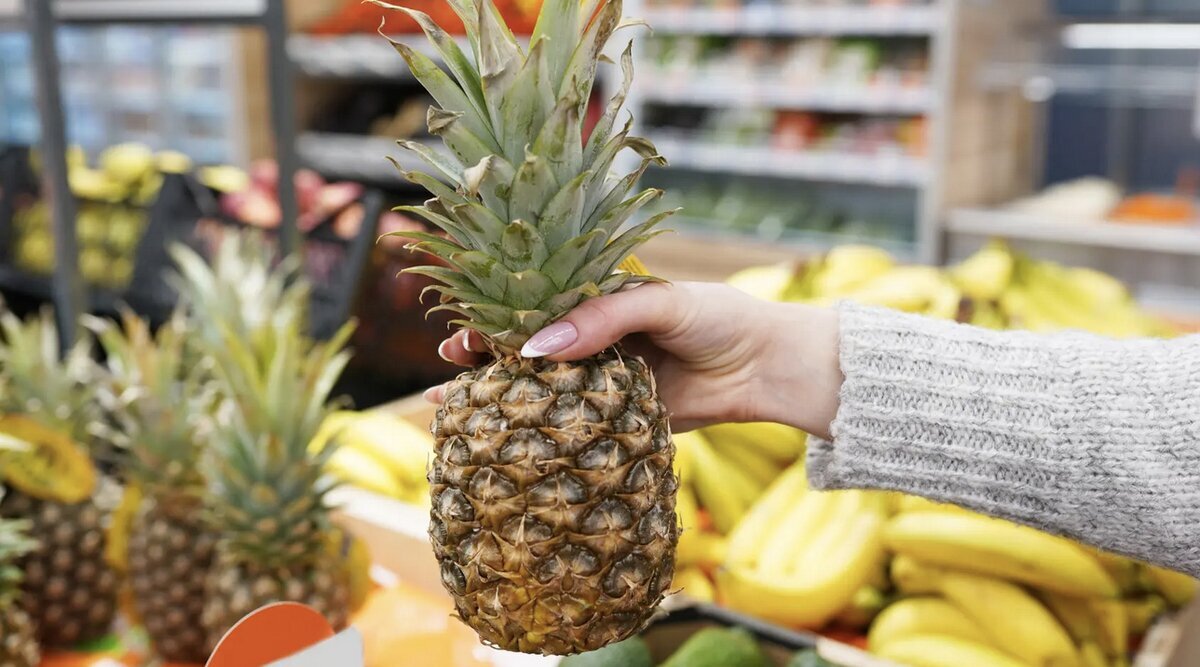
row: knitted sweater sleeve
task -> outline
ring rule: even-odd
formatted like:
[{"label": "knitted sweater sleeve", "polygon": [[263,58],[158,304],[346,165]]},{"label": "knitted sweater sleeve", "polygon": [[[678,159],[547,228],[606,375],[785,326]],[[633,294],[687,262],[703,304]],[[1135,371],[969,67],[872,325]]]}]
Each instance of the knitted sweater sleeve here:
[{"label": "knitted sweater sleeve", "polygon": [[812,439],[808,455],[809,476],[814,488],[876,488],[897,490],[963,506],[1072,537],[1089,544],[1200,576],[1200,336],[1163,340],[1116,341],[1078,333],[1043,335],[1020,332],[997,332],[878,309],[842,305],[840,359],[844,380],[831,441]]}]

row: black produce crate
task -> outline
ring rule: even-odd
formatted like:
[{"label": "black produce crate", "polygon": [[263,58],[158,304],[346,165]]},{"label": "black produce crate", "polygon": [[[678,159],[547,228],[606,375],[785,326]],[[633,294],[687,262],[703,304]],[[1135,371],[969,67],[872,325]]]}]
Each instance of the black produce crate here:
[{"label": "black produce crate", "polygon": [[[310,330],[315,337],[323,339],[332,336],[350,317],[376,237],[383,206],[383,194],[367,188],[359,199],[346,207],[358,206],[362,207],[362,221],[354,237],[347,240],[334,232],[334,222],[345,209],[334,212],[303,235],[304,271],[313,286],[310,313]],[[219,211],[216,194],[198,185],[194,196],[204,213],[183,229],[184,235],[174,238],[186,243],[202,255],[210,259],[227,231],[250,229],[250,226]],[[274,247],[278,246],[279,230],[260,230]]]},{"label": "black produce crate", "polygon": [[789,629],[712,604],[704,603],[690,603],[686,606],[673,609],[653,622],[641,635],[648,645],[655,665],[664,661],[692,636],[701,630],[712,627],[731,628],[737,627],[749,631],[756,639],[771,663],[777,667],[784,667],[799,650],[814,649],[829,663],[843,667],[894,667],[893,663],[884,661],[854,647],[821,636],[815,633]]}]

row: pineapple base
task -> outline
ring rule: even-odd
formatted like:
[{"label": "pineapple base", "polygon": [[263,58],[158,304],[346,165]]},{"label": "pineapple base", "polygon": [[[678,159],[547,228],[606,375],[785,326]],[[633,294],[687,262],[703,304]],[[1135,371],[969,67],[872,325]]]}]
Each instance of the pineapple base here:
[{"label": "pineapple base", "polygon": [[617,348],[574,363],[506,356],[451,381],[433,424],[436,446],[431,471],[431,540],[440,565],[443,584],[455,600],[457,615],[487,642],[505,650],[558,655],[590,651],[634,635],[646,626],[671,583],[679,529],[674,507],[678,481],[671,466],[674,455],[667,412],[657,394],[652,372],[639,357],[625,355]]},{"label": "pineapple base", "polygon": [[40,662],[40,653],[32,620],[24,610],[14,604],[6,608],[0,608],[0,665],[7,667],[36,667]]},{"label": "pineapple base", "polygon": [[206,652],[210,653],[226,632],[249,613],[274,602],[297,602],[311,607],[323,615],[336,631],[345,628],[349,621],[350,586],[346,566],[341,560],[331,557],[303,571],[255,569],[222,554],[219,546],[216,562],[206,578],[202,624],[207,636]]},{"label": "pineapple base", "polygon": [[129,539],[129,578],[132,590],[134,609],[146,630],[155,653],[169,662],[186,663],[204,663],[208,657],[207,638],[200,622],[204,608],[205,578],[211,566],[217,538],[199,519],[199,508],[195,502],[182,502],[176,505],[163,505],[152,499],[143,503],[134,519]]},{"label": "pineapple base", "polygon": [[43,647],[68,647],[104,636],[110,630],[117,608],[118,575],[105,560],[106,532],[112,512],[120,498],[120,487],[114,481],[101,477],[92,498],[70,505],[35,498],[10,489],[0,504],[0,517],[29,519],[32,523],[29,533],[39,541],[38,547],[19,561],[24,572],[22,601],[38,631],[38,639]]}]

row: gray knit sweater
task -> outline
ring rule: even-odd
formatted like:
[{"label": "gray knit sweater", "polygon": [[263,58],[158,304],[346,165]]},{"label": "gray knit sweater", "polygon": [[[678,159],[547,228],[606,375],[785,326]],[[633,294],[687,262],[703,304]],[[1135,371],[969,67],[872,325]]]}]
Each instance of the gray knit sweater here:
[{"label": "gray knit sweater", "polygon": [[877,309],[841,305],[841,365],[845,378],[830,442],[813,440],[808,453],[809,476],[815,488],[877,488],[898,490],[960,505],[1066,535],[1096,546],[1200,576],[1200,336],[1163,340],[1116,341],[1078,333],[1039,335],[1022,332],[997,332]]}]

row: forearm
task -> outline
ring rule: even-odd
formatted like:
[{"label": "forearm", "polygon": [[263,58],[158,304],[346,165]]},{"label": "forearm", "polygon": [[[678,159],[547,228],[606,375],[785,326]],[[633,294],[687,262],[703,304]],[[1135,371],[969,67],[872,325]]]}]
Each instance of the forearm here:
[{"label": "forearm", "polygon": [[807,463],[815,488],[873,488],[894,489],[954,503],[1063,534],[1109,549],[1200,574],[1200,371],[1200,338],[1165,341],[1112,341],[1080,334],[1041,336],[1018,332],[997,332],[847,305],[840,310],[840,368],[844,376],[831,429],[833,439],[812,442]]},{"label": "forearm", "polygon": [[752,402],[760,420],[788,424],[823,438],[830,437],[830,426],[837,414],[843,374],[839,364],[839,315],[836,310],[799,304],[770,304],[757,320],[764,324],[760,332],[766,340],[762,357],[755,372],[758,382]]}]

